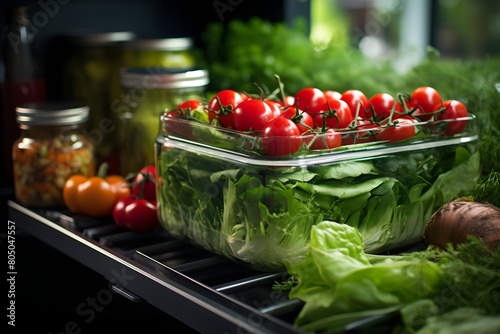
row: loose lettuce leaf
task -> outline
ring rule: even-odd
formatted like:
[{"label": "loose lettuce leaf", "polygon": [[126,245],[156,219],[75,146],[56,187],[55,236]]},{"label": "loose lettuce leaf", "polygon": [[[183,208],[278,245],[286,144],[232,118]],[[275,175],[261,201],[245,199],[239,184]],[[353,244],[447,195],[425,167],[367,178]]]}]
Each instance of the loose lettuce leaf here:
[{"label": "loose lettuce leaf", "polygon": [[[306,257],[302,262],[293,264],[287,266],[288,272],[297,279],[298,283],[290,293],[290,298],[297,298],[306,302],[295,321],[296,325],[306,331],[323,332],[334,332],[333,328],[338,325],[338,317],[344,314],[350,314],[349,320],[357,311],[360,318],[365,317],[364,310],[383,310],[383,312],[400,308],[409,303],[432,296],[437,292],[442,283],[442,271],[437,264],[426,259],[397,257],[388,257],[381,261],[370,262],[370,256],[364,252],[363,239],[355,227],[330,221],[323,221],[312,228],[310,243]],[[333,321],[325,322],[325,317]]]}]

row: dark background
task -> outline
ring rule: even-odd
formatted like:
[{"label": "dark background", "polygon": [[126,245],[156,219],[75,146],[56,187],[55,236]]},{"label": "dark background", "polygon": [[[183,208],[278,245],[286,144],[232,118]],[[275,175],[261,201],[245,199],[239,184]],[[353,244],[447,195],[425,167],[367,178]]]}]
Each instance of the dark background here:
[{"label": "dark background", "polygon": [[[297,15],[308,15],[308,1],[282,0],[260,1],[207,1],[113,0],[109,1],[89,0],[34,0],[30,1],[9,0],[1,2],[0,27],[5,27],[5,9],[12,5],[27,5],[31,14],[37,28],[35,39],[35,51],[38,57],[43,60],[43,68],[47,82],[48,100],[58,100],[61,96],[61,63],[67,50],[63,50],[55,43],[61,35],[80,32],[94,33],[99,32],[130,31],[135,33],[137,38],[192,37],[196,48],[201,44],[200,34],[210,22],[227,22],[233,18],[246,19],[256,15],[272,21],[286,21]],[[148,304],[132,302],[114,293],[112,301],[96,314],[96,318],[88,324],[76,313],[77,306],[89,298],[93,298],[103,289],[108,289],[108,280],[58,251],[21,231],[17,231],[16,236],[16,328],[7,327],[7,333],[71,333],[70,329],[64,327],[71,321],[77,322],[78,326],[73,333],[156,333],[158,328],[164,333],[189,333],[193,330]],[[14,198],[12,181],[4,172],[4,166],[10,161],[2,161],[0,196],[2,217],[7,217],[6,200]],[[1,248],[6,250],[6,229],[1,231]],[[8,131],[9,125],[2,124],[2,131]],[[0,79],[3,79],[3,66],[0,66]],[[2,38],[5,32],[2,28]]]}]

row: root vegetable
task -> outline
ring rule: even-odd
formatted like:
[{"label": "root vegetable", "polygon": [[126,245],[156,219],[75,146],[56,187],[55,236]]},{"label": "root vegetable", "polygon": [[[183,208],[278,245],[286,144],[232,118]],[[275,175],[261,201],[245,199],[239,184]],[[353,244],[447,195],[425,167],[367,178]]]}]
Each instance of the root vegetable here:
[{"label": "root vegetable", "polygon": [[455,245],[466,242],[470,234],[483,240],[489,247],[493,249],[500,246],[500,208],[485,202],[477,202],[467,199],[457,199],[444,205],[434,213],[425,227],[424,240],[428,245],[436,245],[443,249],[447,248],[448,243]]}]

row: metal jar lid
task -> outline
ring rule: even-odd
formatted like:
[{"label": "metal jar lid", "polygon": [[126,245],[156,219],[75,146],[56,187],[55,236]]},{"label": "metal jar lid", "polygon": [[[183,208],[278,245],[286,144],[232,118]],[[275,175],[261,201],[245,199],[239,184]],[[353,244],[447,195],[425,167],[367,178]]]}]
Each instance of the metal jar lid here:
[{"label": "metal jar lid", "polygon": [[70,41],[78,45],[87,46],[94,46],[107,45],[115,43],[121,43],[129,41],[134,39],[136,35],[132,32],[126,31],[120,31],[116,32],[95,32],[91,33],[79,32],[67,35],[66,36]]},{"label": "metal jar lid", "polygon": [[166,89],[177,89],[203,87],[209,84],[209,79],[208,70],[197,68],[188,69],[162,68],[147,67],[145,68],[122,68],[120,72],[121,82],[122,87],[127,88],[140,88],[153,89],[157,88]]},{"label": "metal jar lid", "polygon": [[179,38],[153,39],[135,39],[125,42],[124,48],[128,49],[141,50],[147,50],[170,51],[179,51],[190,50],[193,45],[193,40],[190,38],[181,37]]},{"label": "metal jar lid", "polygon": [[84,104],[73,102],[59,101],[61,102],[37,102],[24,104],[16,107],[16,111],[17,123],[25,125],[72,125],[84,123],[88,120],[89,114],[89,107]]}]

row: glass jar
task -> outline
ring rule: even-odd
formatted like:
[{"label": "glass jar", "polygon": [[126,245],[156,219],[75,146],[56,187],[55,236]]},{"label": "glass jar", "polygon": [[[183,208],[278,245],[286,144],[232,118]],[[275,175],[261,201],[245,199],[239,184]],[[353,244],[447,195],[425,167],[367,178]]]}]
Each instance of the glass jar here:
[{"label": "glass jar", "polygon": [[144,165],[154,164],[154,145],[159,126],[160,114],[166,109],[174,108],[183,101],[189,99],[200,99],[209,81],[208,73],[206,69],[193,68],[188,70],[184,69],[160,68],[122,68],[120,80],[123,92],[120,100],[116,101],[114,110],[120,115],[120,144],[121,148],[120,159],[120,174],[125,175],[132,173],[137,173]]},{"label": "glass jar", "polygon": [[62,193],[65,182],[71,175],[80,174],[92,177],[95,173],[94,146],[85,135],[84,125],[88,119],[89,109],[86,105],[67,102],[48,102],[46,103],[33,103],[21,105],[16,108],[17,122],[21,131],[21,136],[13,143],[12,151],[15,197],[21,203],[28,206],[48,208],[53,207],[60,207],[64,205]]},{"label": "glass jar", "polygon": [[125,67],[144,67],[148,66],[155,67],[182,68],[190,68],[196,66],[196,60],[193,51],[193,42],[191,38],[180,38],[154,39],[137,39],[126,42],[123,47],[123,62]]},{"label": "glass jar", "polygon": [[96,159],[100,162],[106,161],[110,167],[110,172],[118,172],[118,163],[115,159],[117,146],[117,124],[118,120],[112,110],[112,102],[120,96],[121,92],[119,71],[122,66],[122,44],[136,37],[134,33],[126,32],[110,32],[67,35],[67,45],[72,50],[69,58],[64,68],[64,99],[79,102],[88,105],[90,109],[89,120],[86,127],[96,149]]}]

